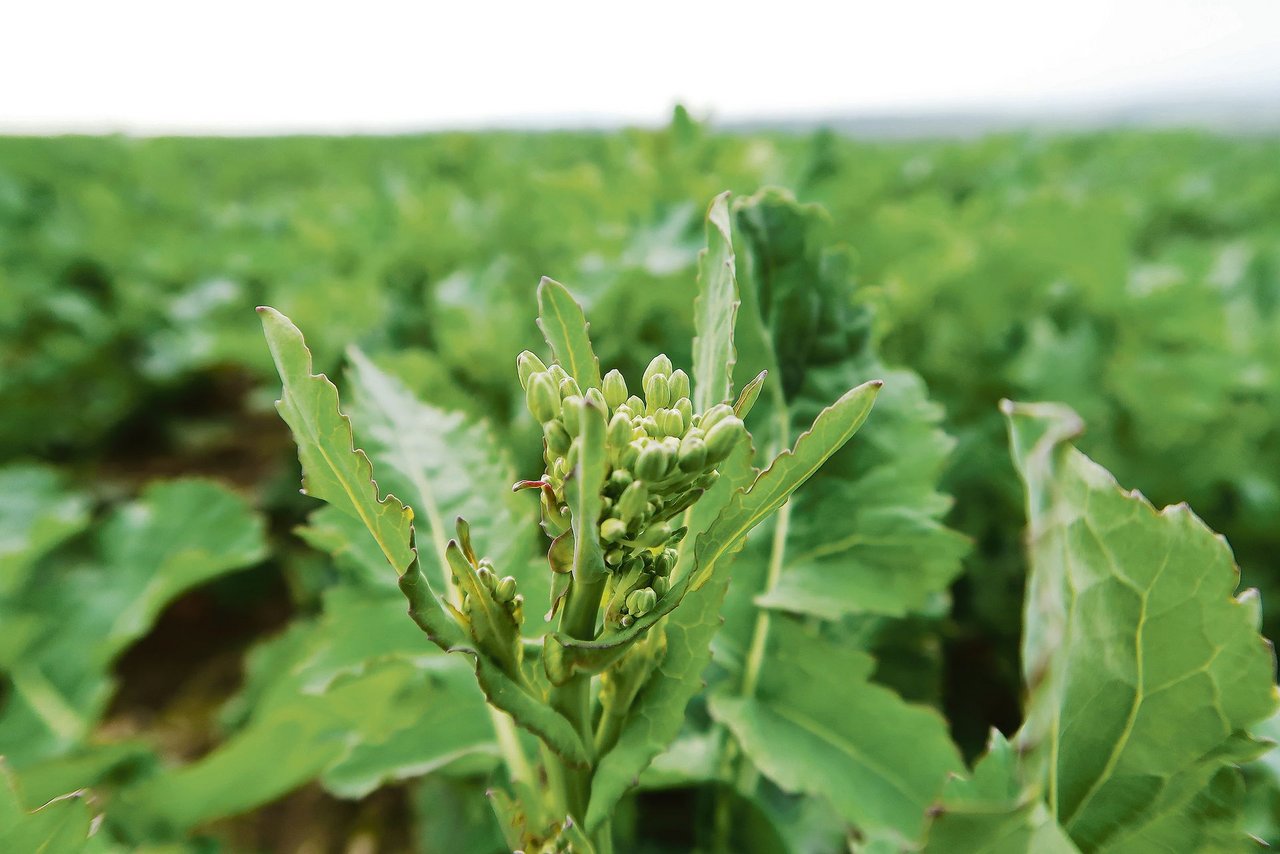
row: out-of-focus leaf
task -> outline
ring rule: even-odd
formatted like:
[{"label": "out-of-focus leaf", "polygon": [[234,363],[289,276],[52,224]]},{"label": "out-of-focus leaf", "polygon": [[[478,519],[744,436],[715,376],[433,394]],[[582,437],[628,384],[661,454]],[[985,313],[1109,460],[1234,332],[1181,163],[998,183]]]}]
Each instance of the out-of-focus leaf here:
[{"label": "out-of-focus leaf", "polygon": [[711,696],[711,714],[727,726],[754,764],[785,790],[827,798],[849,823],[875,831],[892,828],[905,842],[917,838],[924,826],[927,808],[940,793],[949,775],[964,767],[941,716],[932,709],[906,704],[890,690],[868,682],[875,663],[867,654],[833,645],[791,620],[776,616],[771,623],[769,664],[753,697],[745,697],[722,693]]},{"label": "out-of-focus leaf", "polygon": [[165,605],[181,593],[222,574],[254,564],[265,555],[263,522],[239,497],[211,482],[196,479],[154,483],[136,500],[122,505],[100,526],[95,543],[98,552],[92,563],[61,570],[28,590],[12,604],[19,625],[35,626],[18,645],[4,645],[0,666],[8,670],[15,689],[0,715],[0,748],[17,768],[75,747],[102,714],[114,688],[109,669],[117,656],[148,630]]},{"label": "out-of-focus leaf", "polygon": [[1274,654],[1258,633],[1260,615],[1255,594],[1234,595],[1239,576],[1228,546],[1183,505],[1156,511],[1139,493],[1122,490],[1110,474],[1070,446],[1082,425],[1074,412],[1057,404],[1005,404],[1014,458],[1026,486],[1032,563],[1027,602],[1023,671],[1031,692],[1026,723],[1018,738],[1019,751],[1026,756],[1026,777],[1042,784],[1050,812],[1082,850],[1121,852],[1172,844],[1194,847],[1208,835],[1221,836],[1221,826],[1186,818],[1205,815],[1202,798],[1211,785],[1224,792],[1220,771],[1264,751],[1244,733],[1275,710]]},{"label": "out-of-focus leaf", "polygon": [[83,529],[88,521],[88,500],[83,496],[69,491],[60,475],[54,469],[37,466],[15,465],[0,470],[0,600],[15,594],[26,582],[35,561],[59,543]]},{"label": "out-of-focus leaf", "polygon": [[56,797],[34,811],[25,810],[17,783],[5,765],[0,762],[0,851],[36,854],[74,854],[85,850],[91,843],[93,816],[81,792]]},{"label": "out-of-focus leaf", "polygon": [[698,295],[694,301],[694,318],[696,333],[693,345],[694,410],[700,412],[728,400],[732,392],[733,367],[736,359],[733,341],[738,305],[736,277],[732,238],[730,233],[729,194],[724,192],[713,200],[706,216],[707,247],[699,254]]}]

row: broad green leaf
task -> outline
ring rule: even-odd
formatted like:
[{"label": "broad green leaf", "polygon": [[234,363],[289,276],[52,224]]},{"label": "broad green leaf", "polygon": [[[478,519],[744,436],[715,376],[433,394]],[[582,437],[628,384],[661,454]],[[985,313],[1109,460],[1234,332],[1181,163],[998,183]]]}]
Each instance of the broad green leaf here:
[{"label": "broad green leaf", "polygon": [[[615,746],[598,759],[585,823],[590,832],[611,816],[619,800],[636,782],[655,756],[662,752],[677,735],[684,720],[686,705],[703,688],[702,674],[711,658],[711,640],[720,625],[719,609],[729,584],[725,576],[688,593],[659,629],[666,632],[666,654],[633,703],[629,719]],[[689,529],[676,571],[686,579],[692,578],[692,558],[685,558],[721,509],[756,474],[750,463],[754,451],[743,441],[720,468],[721,478],[690,510],[685,519]]]},{"label": "broad green leaf", "polygon": [[732,373],[736,357],[733,341],[738,305],[736,276],[729,210],[729,192],[718,195],[712,202],[706,217],[707,248],[698,255],[698,294],[694,301],[694,318],[696,333],[693,343],[694,410],[700,412],[729,399],[732,392]]},{"label": "broad green leaf", "polygon": [[827,798],[849,823],[872,830],[894,829],[905,842],[917,838],[923,829],[927,811],[949,776],[963,767],[943,719],[934,710],[905,703],[891,691],[869,681],[875,663],[868,654],[831,644],[794,621],[778,616],[771,623],[769,663],[753,698],[713,693],[709,708],[714,718],[727,726],[752,762],[783,789]]},{"label": "broad green leaf", "polygon": [[749,531],[779,509],[796,489],[812,476],[832,454],[838,450],[854,435],[865,420],[883,383],[879,380],[873,380],[848,391],[835,402],[818,414],[809,430],[797,439],[794,447],[779,454],[745,491],[737,494],[696,545],[695,587],[701,586],[710,576],[718,560],[739,548]]},{"label": "broad green leaf", "polygon": [[283,383],[283,394],[276,406],[294,435],[303,472],[304,492],[325,501],[360,519],[376,540],[386,558],[398,575],[403,575],[417,559],[412,546],[412,511],[391,495],[381,495],[373,479],[372,464],[364,452],[354,447],[350,420],[340,411],[336,387],[323,375],[312,373],[311,355],[299,330],[284,315],[266,306],[258,307],[271,353]]},{"label": "broad green leaf", "polygon": [[[1228,546],[1182,504],[1157,511],[1138,493],[1121,489],[1111,475],[1069,445],[1082,427],[1074,411],[1056,404],[1005,404],[1014,459],[1027,491],[1031,569],[1027,597],[1024,674],[1031,692],[1026,723],[1018,738],[1019,751],[1026,755],[1027,777],[1042,782],[1050,813],[1083,851],[1155,851],[1169,836],[1169,821],[1187,813],[1223,768],[1257,755],[1259,749],[1243,732],[1275,711],[1274,658],[1270,645],[1259,636],[1257,596],[1235,593],[1239,577]],[[1181,822],[1180,837],[1190,842],[1197,830],[1193,823]]]},{"label": "broad green leaf", "polygon": [[446,412],[417,399],[401,382],[377,368],[359,349],[349,348],[350,413],[358,440],[379,472],[380,486],[399,497],[413,510],[419,549],[429,541],[443,579],[437,587],[446,592],[449,573],[443,555],[457,517],[468,519],[479,552],[491,558],[501,574],[515,574],[527,599],[531,598],[528,584],[546,584],[542,578],[533,579],[524,571],[531,551],[531,508],[527,494],[513,494],[508,486],[515,480],[513,467],[487,424],[472,422],[459,413]]},{"label": "broad green leaf", "polygon": [[538,286],[539,326],[556,359],[575,380],[582,391],[601,386],[599,362],[594,353],[588,333],[589,326],[581,307],[566,288],[558,282],[544,277]]},{"label": "broad green leaf", "polygon": [[17,782],[4,764],[0,761],[0,850],[28,854],[70,854],[86,850],[93,832],[92,821],[93,815],[82,793],[77,792],[55,798],[34,811],[27,811],[19,794]]},{"label": "broad green leaf", "polygon": [[241,498],[212,482],[195,479],[153,483],[138,499],[118,507],[98,529],[91,561],[51,571],[45,579],[13,602],[14,612],[33,628],[19,643],[1,646],[0,666],[10,671],[14,692],[0,714],[0,750],[17,767],[70,750],[83,738],[105,710],[115,686],[109,671],[117,656],[146,633],[165,606],[183,592],[227,572],[253,565],[265,555],[264,523]]},{"label": "broad green leaf", "polygon": [[54,469],[28,465],[15,465],[0,470],[0,600],[15,594],[26,582],[35,561],[59,543],[83,529],[89,520],[89,507],[87,497],[68,491],[63,478]]}]

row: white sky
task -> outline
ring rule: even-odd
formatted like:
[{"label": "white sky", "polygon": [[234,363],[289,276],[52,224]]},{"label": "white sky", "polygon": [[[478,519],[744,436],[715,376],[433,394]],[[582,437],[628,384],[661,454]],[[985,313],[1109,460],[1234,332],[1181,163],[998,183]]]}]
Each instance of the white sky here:
[{"label": "white sky", "polygon": [[775,0],[769,3],[571,2],[476,3],[318,2],[0,0],[0,131],[265,132],[296,131],[366,131],[620,121],[653,124],[664,122],[677,101],[716,119],[799,116],[825,113],[1107,106],[1142,100],[1207,100],[1240,94],[1280,99],[1280,0],[976,0],[846,3]]}]

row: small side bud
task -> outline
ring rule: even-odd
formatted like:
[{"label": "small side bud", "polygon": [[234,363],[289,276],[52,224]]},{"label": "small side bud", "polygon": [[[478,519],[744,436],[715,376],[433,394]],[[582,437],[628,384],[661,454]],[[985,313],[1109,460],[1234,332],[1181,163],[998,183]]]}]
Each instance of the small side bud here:
[{"label": "small side bud", "polygon": [[553,381],[554,386],[558,388],[560,383],[569,376],[562,366],[557,363],[552,363],[547,370]]},{"label": "small side bud", "polygon": [[724,459],[730,454],[737,443],[745,434],[745,427],[742,421],[733,415],[718,422],[707,432],[705,440],[708,464],[714,464]]},{"label": "small side bud", "polygon": [[552,459],[566,455],[570,449],[571,438],[567,432],[563,423],[559,419],[549,421],[544,424],[544,435],[547,445],[548,456]]},{"label": "small side bud", "polygon": [[663,577],[657,577],[652,581],[651,588],[658,598],[664,597],[670,588],[670,584],[667,578]]},{"label": "small side bud", "polygon": [[510,602],[515,598],[517,591],[517,582],[515,578],[511,576],[506,576],[499,581],[494,589],[494,597],[496,601],[504,604]]},{"label": "small side bud", "polygon": [[481,566],[476,569],[476,574],[480,581],[489,591],[494,591],[497,580],[495,575],[487,566]]},{"label": "small side bud", "polygon": [[704,432],[709,432],[711,428],[726,418],[734,415],[732,407],[727,404],[717,404],[702,414],[701,419],[698,425]]},{"label": "small side bud", "polygon": [[672,371],[672,365],[669,358],[665,354],[661,354],[653,358],[643,374],[643,385],[647,385],[652,376],[658,375],[669,376]]},{"label": "small side bud", "polygon": [[646,412],[651,414],[659,409],[666,407],[672,398],[667,377],[663,374],[654,374],[645,381],[644,386],[646,405]]},{"label": "small side bud", "polygon": [[689,473],[699,471],[705,468],[707,457],[707,446],[703,440],[694,436],[686,436],[681,442],[677,458],[680,470]]},{"label": "small side bud", "polygon": [[642,588],[631,592],[626,598],[625,602],[628,612],[632,615],[637,617],[642,616],[652,610],[656,604],[657,596],[651,588]]},{"label": "small side bud", "polygon": [[529,410],[540,424],[553,420],[561,413],[561,400],[549,373],[535,373],[530,377],[526,393],[526,400]]},{"label": "small side bud", "polygon": [[584,398],[577,395],[564,398],[563,403],[563,418],[566,430],[571,437],[576,438],[581,430],[581,418],[586,405]]},{"label": "small side bud", "polygon": [[623,375],[614,368],[605,375],[602,382],[605,401],[610,409],[615,409],[625,403],[628,397],[628,389]]},{"label": "small side bud", "polygon": [[682,396],[673,404],[673,408],[680,413],[684,424],[686,428],[690,428],[693,423],[692,403],[687,396]]},{"label": "small side bud", "polygon": [[679,369],[670,374],[669,381],[670,390],[673,399],[688,398],[691,390],[690,380],[687,374],[682,370]]},{"label": "small side bud", "polygon": [[627,523],[639,516],[646,510],[648,499],[648,489],[642,481],[633,481],[626,488],[618,499],[615,505],[622,520]]},{"label": "small side bud", "polygon": [[562,400],[572,396],[581,396],[581,392],[577,383],[572,377],[567,377],[560,382],[558,390]]},{"label": "small side bud", "polygon": [[639,415],[644,413],[645,409],[645,404],[643,399],[636,395],[630,395],[627,399],[625,404],[634,414]]},{"label": "small side bud", "polygon": [[600,537],[604,542],[613,543],[620,541],[626,536],[626,525],[621,519],[615,518],[607,518],[600,524]]},{"label": "small side bud", "polygon": [[527,388],[529,379],[535,373],[544,373],[547,369],[545,365],[532,351],[524,350],[517,358],[517,370],[522,388]]},{"label": "small side bud", "polygon": [[634,467],[634,471],[640,480],[652,482],[661,480],[666,474],[673,460],[667,448],[657,442],[648,445],[641,451]]},{"label": "small side bud", "polygon": [[606,441],[608,446],[618,451],[622,450],[630,443],[632,435],[632,424],[626,416],[621,414],[616,414],[610,422],[607,430]]},{"label": "small side bud", "polygon": [[602,392],[598,389],[593,387],[588,389],[583,396],[588,403],[596,407],[603,412],[607,412],[607,407],[605,399]]}]

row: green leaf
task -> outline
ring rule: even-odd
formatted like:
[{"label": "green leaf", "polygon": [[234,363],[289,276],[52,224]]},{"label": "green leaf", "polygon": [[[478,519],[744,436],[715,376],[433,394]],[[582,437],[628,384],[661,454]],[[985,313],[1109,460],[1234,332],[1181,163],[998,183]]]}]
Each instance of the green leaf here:
[{"label": "green leaf", "polygon": [[601,515],[601,489],[610,471],[605,443],[606,413],[587,401],[581,409],[579,435],[574,441],[578,448],[577,461],[573,473],[566,483],[566,491],[570,506],[574,548],[573,573],[575,584],[589,583],[599,579],[606,573],[598,533],[598,521]]},{"label": "green leaf", "polygon": [[303,472],[304,492],[331,504],[363,521],[396,573],[402,576],[417,559],[412,546],[412,511],[390,494],[380,497],[378,485],[373,480],[372,465],[364,452],[354,447],[350,421],[339,409],[337,389],[325,376],[312,373],[312,358],[301,333],[286,317],[270,307],[258,307],[272,356],[283,383],[283,394],[276,406],[295,437]]},{"label": "green leaf", "polygon": [[0,850],[28,854],[74,854],[85,849],[93,832],[91,811],[81,791],[61,796],[50,801],[31,813],[26,810],[19,794],[17,782],[4,764],[0,761]]},{"label": "green leaf", "polygon": [[213,482],[193,479],[154,483],[136,500],[118,507],[98,529],[92,563],[58,568],[12,603],[22,625],[31,627],[0,646],[0,666],[9,670],[14,690],[0,715],[0,750],[17,767],[73,749],[105,711],[114,687],[110,668],[119,654],[147,632],[164,607],[181,593],[222,574],[254,564],[265,556],[264,521],[239,497]]},{"label": "green leaf", "polygon": [[348,348],[351,415],[358,440],[379,472],[380,486],[401,498],[414,511],[415,529],[428,536],[442,577],[440,591],[450,590],[449,574],[443,555],[457,517],[468,519],[474,539],[483,554],[491,558],[501,574],[514,574],[528,600],[531,596],[528,586],[545,587],[545,580],[525,571],[532,548],[532,509],[527,494],[513,494],[508,487],[515,479],[513,466],[487,423],[471,421],[459,413],[447,412],[418,400],[400,381],[380,370],[361,350]]},{"label": "green leaf", "polygon": [[732,393],[732,372],[736,357],[733,341],[738,305],[735,265],[728,202],[730,194],[726,192],[719,195],[712,201],[706,217],[707,248],[701,251],[698,258],[698,294],[694,301],[694,318],[696,333],[693,343],[694,410],[700,412],[729,399]]},{"label": "green leaf", "polygon": [[594,353],[588,333],[589,326],[581,307],[566,288],[558,282],[544,277],[538,286],[539,319],[538,324],[555,358],[576,382],[582,391],[602,386],[599,362]]},{"label": "green leaf", "polygon": [[697,564],[694,586],[699,587],[710,577],[718,560],[739,548],[749,531],[779,509],[796,489],[812,476],[826,460],[850,439],[866,419],[883,382],[874,379],[850,390],[819,414],[809,430],[797,439],[794,447],[779,454],[745,491],[737,494],[704,535],[698,539],[695,555]]},{"label": "green leaf", "polygon": [[[1253,593],[1234,595],[1239,576],[1227,544],[1181,504],[1157,512],[1138,492],[1122,490],[1110,475],[1069,444],[1082,427],[1078,416],[1063,405],[1002,403],[1008,421],[1014,459],[1027,491],[1031,567],[1023,651],[1025,677],[1030,689],[1027,720],[1016,741],[1027,763],[1026,777],[1042,782],[1050,812],[1083,851],[1144,851],[1171,837],[1169,821],[1190,811],[1221,770],[1260,752],[1243,732],[1275,711],[1274,654],[1258,633],[1259,609]],[[1183,821],[1177,831],[1190,849],[1200,827]]]},{"label": "green leaf", "polygon": [[905,840],[917,839],[923,829],[928,807],[940,793],[949,775],[963,767],[943,719],[933,709],[906,704],[890,690],[869,681],[875,662],[865,653],[831,644],[793,620],[776,616],[771,625],[769,663],[753,698],[714,693],[709,707],[714,718],[727,726],[752,762],[783,789],[827,798],[849,823],[874,831],[891,828]]},{"label": "green leaf", "polygon": [[85,496],[68,491],[61,475],[52,468],[30,465],[13,465],[0,470],[0,600],[15,594],[26,582],[35,562],[54,547],[84,528],[89,520],[89,503]]}]

